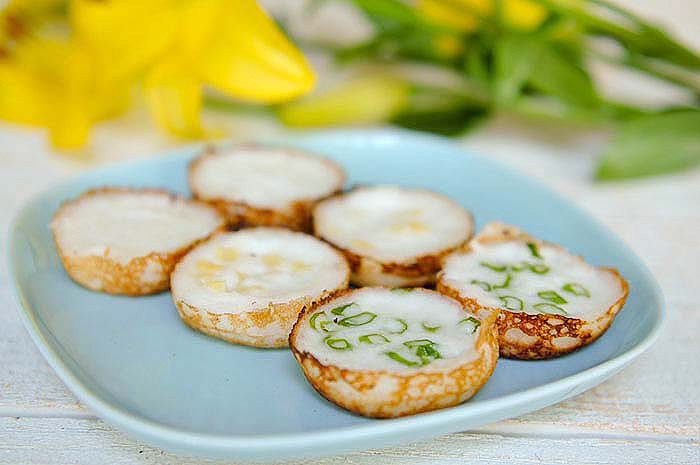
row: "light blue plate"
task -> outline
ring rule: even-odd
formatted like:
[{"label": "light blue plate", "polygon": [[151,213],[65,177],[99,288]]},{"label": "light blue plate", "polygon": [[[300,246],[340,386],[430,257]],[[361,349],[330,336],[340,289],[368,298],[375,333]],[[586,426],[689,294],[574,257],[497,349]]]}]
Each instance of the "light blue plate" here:
[{"label": "light blue plate", "polygon": [[353,415],[322,399],[307,383],[289,350],[260,350],[236,346],[194,332],[181,323],[168,293],[139,298],[117,297],[86,290],[72,282],[62,268],[51,239],[48,224],[59,203],[91,187],[106,185],[157,186],[187,194],[186,165],[196,149],[185,148],[163,157],[100,169],[46,192],[28,204],[17,216],[9,238],[9,262],[23,321],[42,354],[76,396],[102,418],[139,440],[176,452],[224,458],[271,460],[348,452],[459,431],[529,412],[579,394],[613,375],[650,346],[658,335],[664,314],[661,294],[650,273],[621,241],[573,205],[543,187],[491,161],[465,152],[442,139],[403,131],[366,130],[343,130],[300,134],[278,141],[328,155],[345,165],[352,183],[392,183],[430,188],[450,196],[472,211],[479,227],[488,221],[502,220],[519,226],[539,237],[561,244],[595,264],[615,266],[631,284],[629,300],[609,330],[595,343],[560,359],[534,362],[500,360],[492,378],[472,400],[454,408],[393,420],[372,420]]}]

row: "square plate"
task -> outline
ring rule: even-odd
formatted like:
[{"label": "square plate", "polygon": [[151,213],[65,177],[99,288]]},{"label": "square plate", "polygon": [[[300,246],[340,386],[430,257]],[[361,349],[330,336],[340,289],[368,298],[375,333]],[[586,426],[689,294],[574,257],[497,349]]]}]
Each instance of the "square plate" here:
[{"label": "square plate", "polygon": [[631,291],[626,304],[608,331],[597,342],[559,359],[533,362],[501,359],[491,379],[474,398],[456,407],[393,420],[374,420],[353,415],[324,400],[309,386],[289,350],[265,350],[233,345],[192,331],[181,322],[167,292],[147,297],[120,297],[89,291],[69,280],[55,251],[48,225],[59,204],[93,186],[112,185],[164,187],[187,195],[186,166],[198,147],[186,147],[166,156],[99,169],[44,193],[24,207],[15,220],[9,237],[9,265],[22,318],[31,336],[56,373],[84,404],[105,420],[139,440],[176,452],[224,458],[274,460],[348,452],[463,430],[529,412],[581,393],[616,373],[653,343],[659,332],[664,312],[660,291],[651,274],[622,242],[575,206],[545,188],[493,162],[468,153],[441,138],[396,130],[334,130],[284,137],[272,142],[301,147],[334,158],[346,167],[351,183],[391,183],[429,188],[444,193],[473,212],[478,227],[489,221],[500,220],[517,225],[541,238],[562,244],[593,264],[614,266],[629,280]]}]

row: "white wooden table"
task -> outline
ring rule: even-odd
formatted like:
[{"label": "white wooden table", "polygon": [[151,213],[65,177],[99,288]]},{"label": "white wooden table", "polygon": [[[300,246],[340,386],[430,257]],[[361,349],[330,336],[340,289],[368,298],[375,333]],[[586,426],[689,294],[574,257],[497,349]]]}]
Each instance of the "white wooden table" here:
[{"label": "white wooden table", "polygon": [[[659,280],[667,300],[669,319],[658,344],[618,375],[594,389],[568,401],[531,414],[470,431],[403,446],[305,462],[311,464],[432,464],[627,463],[631,464],[700,463],[700,304],[697,285],[700,278],[700,171],[625,183],[595,184],[590,179],[595,153],[602,139],[597,135],[575,136],[559,130],[539,133],[532,128],[500,120],[467,137],[465,145],[533,176],[582,206],[620,236],[640,255]],[[95,138],[96,159],[91,165],[50,156],[37,133],[0,126],[0,310],[0,464],[103,464],[210,463],[203,460],[172,455],[139,443],[108,426],[74,398],[45,363],[22,326],[10,295],[5,264],[7,231],[11,216],[30,196],[56,182],[94,166],[129,157],[142,157],[168,144],[140,125],[141,116],[99,129]],[[266,121],[238,122],[238,135],[277,128]]]},{"label": "white wooden table", "polygon": [[[653,271],[665,292],[669,316],[661,338],[650,351],[609,381],[575,398],[537,412],[470,431],[388,449],[302,462],[306,464],[532,464],[549,463],[572,464],[700,464],[700,455],[700,255],[700,169],[688,173],[626,183],[594,184],[590,179],[595,154],[602,139],[597,135],[575,136],[557,128],[537,129],[501,119],[469,136],[463,143],[469,148],[499,160],[534,177],[583,207],[625,240]],[[0,125],[0,464],[202,464],[215,462],[172,455],[134,441],[102,422],[76,400],[46,364],[19,321],[8,287],[6,260],[7,229],[12,215],[29,197],[56,182],[100,164],[128,158],[145,157],[172,143],[155,136],[139,114],[102,126],[94,135],[95,158],[91,164],[50,157],[40,136],[30,131]],[[694,0],[618,1],[673,27],[689,44],[700,44],[700,4]],[[668,92],[645,87],[644,81],[611,79],[607,90],[619,96],[632,93],[650,100],[670,97]],[[228,117],[226,123],[238,137],[278,129],[268,122]]]}]

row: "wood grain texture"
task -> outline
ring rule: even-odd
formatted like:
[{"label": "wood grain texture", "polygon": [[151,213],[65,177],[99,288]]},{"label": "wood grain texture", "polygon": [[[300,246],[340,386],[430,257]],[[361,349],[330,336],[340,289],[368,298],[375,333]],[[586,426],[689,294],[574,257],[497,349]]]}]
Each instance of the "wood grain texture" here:
[{"label": "wood grain texture", "polygon": [[[486,463],[528,464],[533,463],[700,463],[700,401],[698,397],[700,378],[696,353],[700,351],[700,307],[696,288],[700,273],[700,171],[624,183],[593,184],[589,177],[599,139],[598,135],[572,138],[567,135],[539,137],[533,129],[498,120],[466,140],[467,147],[490,156],[541,181],[583,207],[627,242],[654,272],[665,294],[670,317],[659,342],[645,355],[609,381],[570,400],[525,416],[482,427],[474,432],[446,436],[422,443],[304,463],[388,464],[403,463],[427,464]],[[49,157],[34,135],[0,130],[0,245],[0,459],[0,464],[205,463],[209,462],[171,455],[139,444],[99,421],[68,392],[39,354],[21,324],[10,295],[5,258],[8,225],[12,215],[30,196],[59,180],[88,168],[82,164]],[[134,146],[106,146],[95,163],[100,164],[131,154],[144,153],[149,145],[138,139],[131,139]]]},{"label": "wood grain texture", "polygon": [[[377,465],[413,464],[420,465],[452,465],[456,463],[483,464],[508,463],[531,464],[571,464],[578,459],[588,464],[610,464],[613,456],[616,464],[655,465],[662,463],[695,465],[700,454],[700,442],[657,441],[652,439],[632,440],[615,438],[605,439],[576,436],[548,437],[527,437],[505,434],[483,434],[461,433],[443,436],[434,440],[414,443],[389,449],[373,450],[342,456],[294,461],[299,465],[326,465],[330,464]],[[0,464],[16,465],[41,463],[46,465],[83,464],[155,464],[208,465],[230,463],[173,455],[133,441],[96,420],[74,419],[19,418],[0,418],[0,431],[5,431],[0,447]]]}]

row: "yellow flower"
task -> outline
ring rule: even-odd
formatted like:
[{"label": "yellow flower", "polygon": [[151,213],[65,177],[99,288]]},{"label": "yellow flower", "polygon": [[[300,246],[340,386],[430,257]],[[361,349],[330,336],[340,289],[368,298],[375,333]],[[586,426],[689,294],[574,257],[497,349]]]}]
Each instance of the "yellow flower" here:
[{"label": "yellow flower", "polygon": [[[494,14],[496,0],[418,0],[416,7],[419,12],[437,23],[452,27],[467,32],[471,32],[477,29],[482,19]],[[546,16],[547,12],[542,6],[532,0],[501,0],[502,18],[503,22],[513,28],[524,30],[532,30],[538,27]]]},{"label": "yellow flower", "polygon": [[196,137],[202,134],[199,119],[202,96],[202,85],[207,85],[229,96],[260,103],[280,102],[308,92],[314,84],[314,75],[300,52],[285,37],[275,24],[253,0],[239,0],[232,2],[225,0],[123,0],[119,2],[96,2],[92,0],[75,0],[72,4],[71,16],[75,30],[93,49],[98,61],[107,64],[115,57],[120,57],[121,67],[113,72],[117,79],[147,65],[145,87],[147,102],[156,121],[167,130],[186,137]]},{"label": "yellow flower", "polygon": [[[111,0],[107,1],[71,0],[68,6],[68,17],[47,28],[30,27],[36,22],[26,21],[20,25],[19,32],[0,27],[0,87],[0,119],[49,128],[52,143],[58,148],[78,148],[85,143],[90,128],[95,122],[124,110],[129,102],[129,94],[135,83],[143,82],[147,101],[157,122],[171,132],[192,138],[203,134],[199,118],[203,86],[209,86],[226,95],[255,102],[269,103],[283,101],[305,93],[314,85],[314,75],[301,54],[286,38],[275,24],[253,0]],[[26,11],[31,2],[16,0]],[[18,18],[16,10],[11,10],[12,18]]]}]

